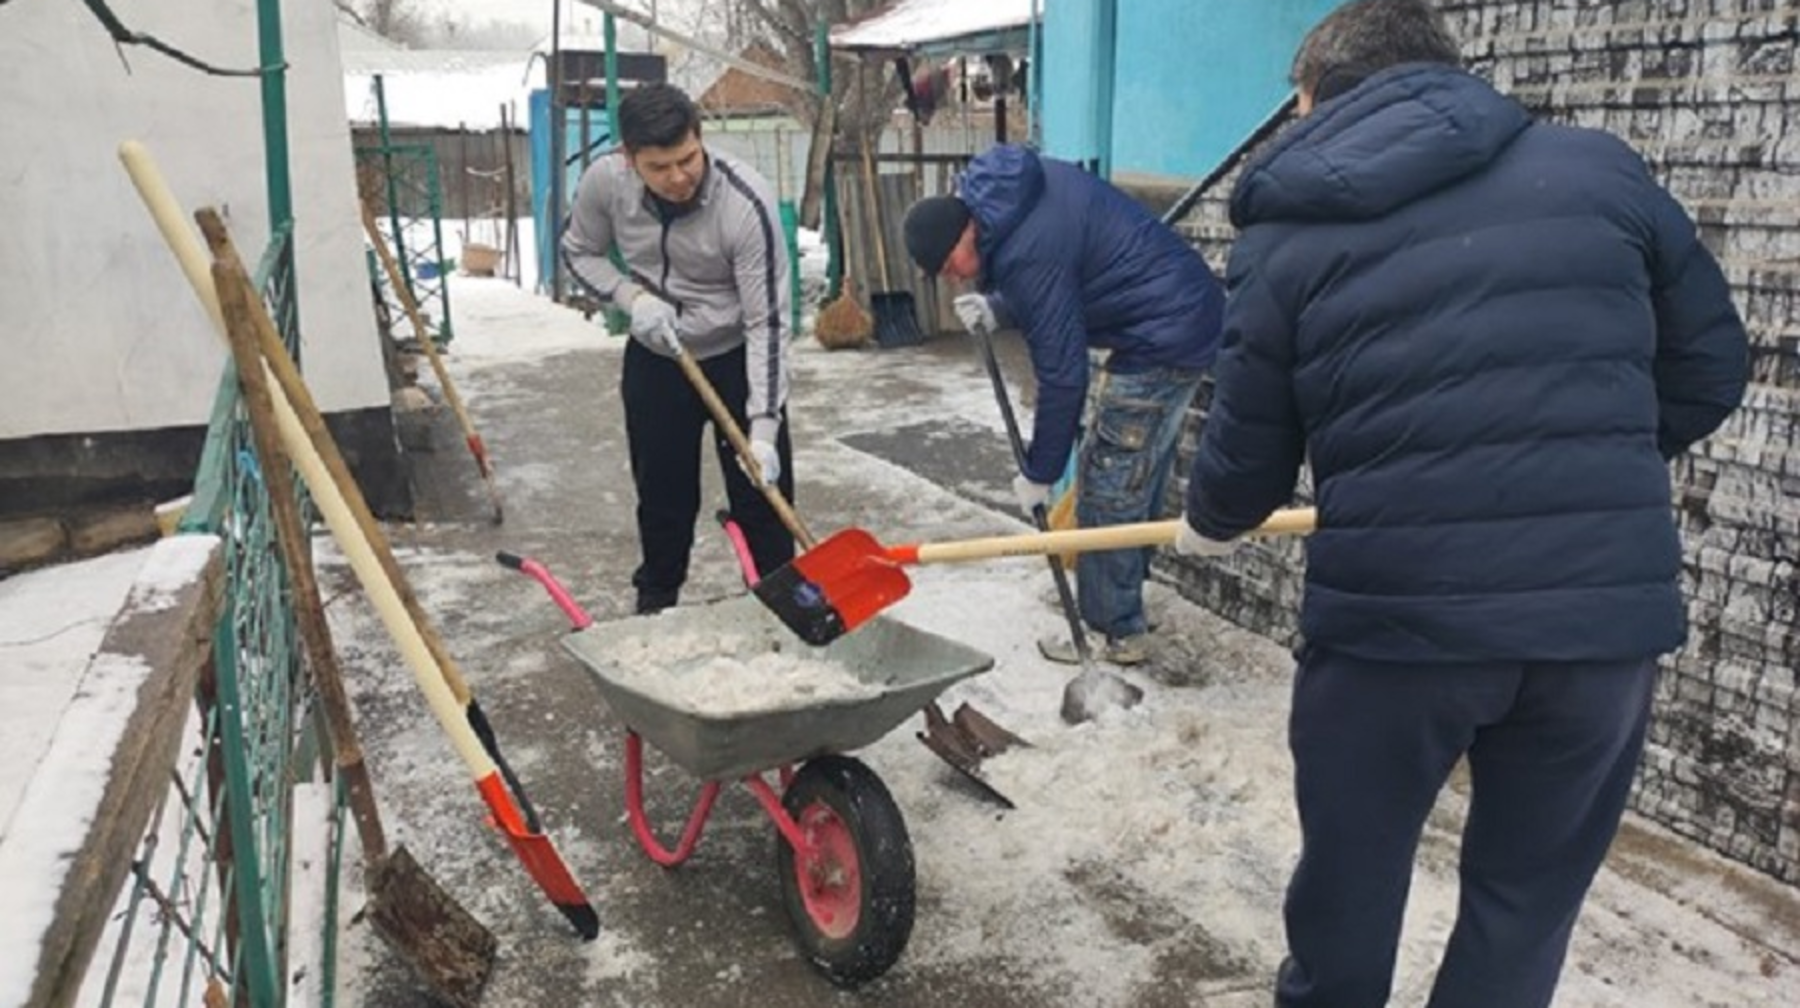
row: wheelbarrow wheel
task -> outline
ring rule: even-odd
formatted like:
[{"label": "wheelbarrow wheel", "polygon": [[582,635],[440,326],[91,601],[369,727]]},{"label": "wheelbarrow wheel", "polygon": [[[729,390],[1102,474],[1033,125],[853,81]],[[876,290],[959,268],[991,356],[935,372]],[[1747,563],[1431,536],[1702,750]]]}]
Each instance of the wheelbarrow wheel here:
[{"label": "wheelbarrow wheel", "polygon": [[814,848],[811,854],[799,854],[781,835],[777,837],[777,859],[784,900],[803,953],[833,982],[849,989],[882,975],[897,961],[909,939],[915,911],[915,871],[910,840],[899,809],[879,777],[859,760],[843,756],[824,756],[807,762],[796,774],[782,802]]}]

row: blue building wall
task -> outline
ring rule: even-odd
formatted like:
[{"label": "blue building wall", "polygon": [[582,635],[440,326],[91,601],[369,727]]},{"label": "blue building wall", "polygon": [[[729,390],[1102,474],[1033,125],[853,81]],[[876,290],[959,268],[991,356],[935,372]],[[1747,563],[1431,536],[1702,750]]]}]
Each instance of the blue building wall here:
[{"label": "blue building wall", "polygon": [[1097,161],[1109,173],[1191,178],[1203,175],[1273,110],[1290,90],[1286,77],[1294,50],[1307,31],[1340,0],[1044,0],[1043,143],[1048,154],[1078,161]]}]

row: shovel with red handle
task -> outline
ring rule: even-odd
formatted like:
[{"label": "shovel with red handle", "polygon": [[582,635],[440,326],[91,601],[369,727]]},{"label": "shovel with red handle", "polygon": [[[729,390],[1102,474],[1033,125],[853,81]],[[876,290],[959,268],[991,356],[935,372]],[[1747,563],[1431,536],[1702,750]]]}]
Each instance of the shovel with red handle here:
[{"label": "shovel with red handle", "polygon": [[[864,530],[851,528],[834,534],[755,584],[754,594],[796,634],[814,646],[826,645],[905,597],[912,586],[902,567],[1016,557],[1173,545],[1180,530],[1181,519],[1092,528],[980,538],[939,543],[920,543],[885,546]],[[1312,507],[1280,510],[1248,535],[1307,534],[1316,528],[1316,511]]]}]

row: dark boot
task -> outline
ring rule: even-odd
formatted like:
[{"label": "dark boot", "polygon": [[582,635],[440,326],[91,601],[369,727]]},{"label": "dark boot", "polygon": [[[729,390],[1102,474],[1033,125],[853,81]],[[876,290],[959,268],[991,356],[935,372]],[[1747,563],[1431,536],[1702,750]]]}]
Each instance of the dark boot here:
[{"label": "dark boot", "polygon": [[637,594],[636,605],[636,615],[652,615],[678,604],[678,592],[647,591],[639,590]]}]

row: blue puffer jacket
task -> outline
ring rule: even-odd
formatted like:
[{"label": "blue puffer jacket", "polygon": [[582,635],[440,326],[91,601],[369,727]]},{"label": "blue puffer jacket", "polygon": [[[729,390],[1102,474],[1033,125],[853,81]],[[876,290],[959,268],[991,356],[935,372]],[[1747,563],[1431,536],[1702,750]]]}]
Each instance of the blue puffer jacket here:
[{"label": "blue puffer jacket", "polygon": [[1188,490],[1188,519],[1209,538],[1235,537],[1289,500],[1303,456],[1312,466],[1322,529],[1310,539],[1301,629],[1309,642],[1370,659],[1411,662],[1624,660],[1673,650],[1686,636],[1667,460],[1714,430],[1743,397],[1748,371],[1748,340],[1716,261],[1698,241],[1694,224],[1625,144],[1605,133],[1540,123],[1478,78],[1446,66],[1408,65],[1388,69],[1316,109],[1248,166],[1233,195],[1232,216],[1241,231],[1228,271],[1229,302],[1215,396]]},{"label": "blue puffer jacket", "polygon": [[1202,369],[1212,364],[1218,345],[1223,299],[1221,286],[1206,264],[1175,232],[1118,189],[1071,164],[1045,158],[1018,146],[997,146],[971,160],[958,192],[977,220],[984,289],[999,296],[999,309],[1025,332],[1038,385],[1032,436],[1023,472],[1034,481],[1048,484],[1060,476],[1077,434],[1089,378],[1088,347],[1110,350],[1107,369],[1124,374],[1159,367]]}]

